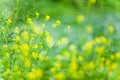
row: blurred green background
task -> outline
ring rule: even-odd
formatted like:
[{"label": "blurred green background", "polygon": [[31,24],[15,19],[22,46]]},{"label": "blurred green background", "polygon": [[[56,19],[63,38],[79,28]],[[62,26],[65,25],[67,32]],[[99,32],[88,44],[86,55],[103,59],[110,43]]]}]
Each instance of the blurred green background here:
[{"label": "blurred green background", "polygon": [[34,17],[35,13],[35,12],[39,12],[41,16],[42,17],[47,14],[53,17],[54,18],[64,18],[62,17],[67,18],[65,17],[75,18],[73,17],[79,14],[89,15],[90,14],[99,14],[104,15],[102,14],[109,13],[107,14],[111,13],[111,14],[115,12],[119,12],[120,11],[119,6],[120,8],[120,0],[30,0],[32,1],[28,0],[0,0],[0,18],[3,19],[11,18],[15,21],[23,21],[27,18],[25,17]]}]

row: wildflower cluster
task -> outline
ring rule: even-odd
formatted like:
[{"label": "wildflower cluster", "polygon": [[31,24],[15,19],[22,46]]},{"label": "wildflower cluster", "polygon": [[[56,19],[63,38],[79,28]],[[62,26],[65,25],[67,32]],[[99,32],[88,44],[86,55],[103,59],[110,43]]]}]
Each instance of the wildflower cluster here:
[{"label": "wildflower cluster", "polygon": [[[9,27],[0,27],[0,79],[5,80],[90,80],[119,80],[120,78],[120,74],[119,70],[120,62],[119,64],[120,58],[120,52],[115,51],[114,53],[106,52],[108,51],[108,47],[112,44],[111,40],[105,36],[96,37],[89,40],[84,43],[84,45],[81,45],[80,48],[75,44],[70,42],[69,38],[65,36],[60,38],[56,40],[55,37],[53,37],[51,33],[54,28],[60,27],[61,23],[61,20],[57,20],[48,27],[49,26],[45,23],[50,20],[50,16],[47,15],[44,20],[44,21],[40,23],[40,25],[34,22],[32,18],[27,18],[26,24],[25,24],[20,27],[13,27],[15,28],[11,30],[13,31],[9,31],[10,27],[12,26],[9,25],[12,24],[12,20],[10,19],[7,20],[7,25],[8,23]],[[77,18],[77,23],[82,23],[85,19],[85,17],[81,15],[80,14]],[[92,26],[88,25],[87,24],[86,30],[87,32],[92,33],[94,32],[94,28]],[[111,33],[115,32],[114,31],[114,27],[109,25],[108,30]],[[71,30],[71,26],[67,24],[67,30]],[[37,12],[36,11],[36,15],[37,19],[39,17],[39,13]],[[50,28],[50,30],[47,29]],[[56,50],[59,49],[58,51]]]}]

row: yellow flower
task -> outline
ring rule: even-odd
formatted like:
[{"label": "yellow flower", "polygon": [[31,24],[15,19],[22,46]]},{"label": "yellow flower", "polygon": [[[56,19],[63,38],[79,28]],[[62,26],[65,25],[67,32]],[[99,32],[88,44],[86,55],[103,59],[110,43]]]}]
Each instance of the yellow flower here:
[{"label": "yellow flower", "polygon": [[22,37],[26,40],[30,39],[29,38],[29,35],[27,31],[25,31],[22,33]]},{"label": "yellow flower", "polygon": [[96,0],[89,0],[87,1],[91,4],[95,4],[96,2]]},{"label": "yellow flower", "polygon": [[79,66],[78,65],[76,61],[71,61],[69,68],[69,72],[71,73],[77,70]]},{"label": "yellow flower", "polygon": [[30,66],[31,68],[31,63],[30,59],[26,58],[28,59],[25,59],[25,67],[29,68]]},{"label": "yellow flower", "polygon": [[6,70],[3,74],[4,77],[8,77],[9,73],[10,73],[10,69],[9,68],[7,69]]},{"label": "yellow flower", "polygon": [[117,64],[116,63],[112,63],[111,66],[112,71],[113,70],[117,68]]},{"label": "yellow flower", "polygon": [[36,80],[36,77],[34,73],[30,72],[31,73],[27,73],[27,79],[30,80]]},{"label": "yellow flower", "polygon": [[100,61],[101,60],[103,63],[105,61],[105,57],[101,57]]},{"label": "yellow flower", "polygon": [[57,62],[56,61],[55,66],[57,69],[61,69],[62,64],[60,63],[62,62]]},{"label": "yellow flower", "polygon": [[85,51],[90,52],[91,52],[92,49],[94,45],[94,43],[90,41],[91,42],[87,42],[84,46]]},{"label": "yellow flower", "polygon": [[33,47],[34,49],[38,49],[38,45],[36,43]]},{"label": "yellow flower", "polygon": [[20,41],[20,36],[16,36],[15,40],[18,42]]},{"label": "yellow flower", "polygon": [[116,59],[115,58],[115,55],[111,55],[110,58],[112,60]]},{"label": "yellow flower", "polygon": [[38,17],[39,19],[40,14],[37,12],[35,14],[37,19]]},{"label": "yellow flower", "polygon": [[84,58],[81,56],[79,56],[78,59],[79,61],[83,61]]},{"label": "yellow flower", "polygon": [[43,70],[38,68],[36,69],[37,68],[33,68],[32,71],[33,74],[34,72],[36,79],[38,79],[42,78],[43,74]]},{"label": "yellow flower", "polygon": [[9,26],[12,22],[12,20],[10,19],[9,20],[8,18],[7,23]]},{"label": "yellow flower", "polygon": [[89,25],[88,24],[86,28],[87,32],[92,33],[93,31],[93,27]]},{"label": "yellow flower", "polygon": [[27,44],[22,44],[21,46],[21,50],[24,54],[25,52],[26,57],[28,55],[29,49],[29,45]]},{"label": "yellow flower", "polygon": [[27,23],[30,24],[32,23],[32,19],[31,18],[27,18]]},{"label": "yellow flower", "polygon": [[57,20],[56,23],[58,26],[61,24],[60,20]]},{"label": "yellow flower", "polygon": [[69,38],[63,37],[61,39],[57,41],[57,45],[60,46],[60,45],[64,45],[68,44],[69,40],[67,39]]},{"label": "yellow flower", "polygon": [[107,38],[103,36],[104,37],[101,37],[102,42],[106,45],[109,45],[110,43],[110,42]]},{"label": "yellow flower", "polygon": [[92,70],[95,68],[95,65],[93,61],[92,61],[88,63],[88,68]]},{"label": "yellow flower", "polygon": [[46,19],[44,20],[49,20],[50,18],[50,16],[46,15]]},{"label": "yellow flower", "polygon": [[101,44],[102,42],[101,38],[97,37],[95,40],[95,41],[97,44]]},{"label": "yellow flower", "polygon": [[116,54],[117,59],[118,58],[120,58],[120,53],[118,51]]},{"label": "yellow flower", "polygon": [[56,80],[64,80],[65,78],[65,74],[61,72],[58,73],[54,75]]},{"label": "yellow flower", "polygon": [[78,23],[80,23],[84,21],[85,19],[83,15],[78,15],[76,20],[77,20]]},{"label": "yellow flower", "polygon": [[53,39],[50,35],[46,37],[46,41],[48,44],[49,48],[52,48],[53,44]]},{"label": "yellow flower", "polygon": [[67,25],[67,29],[70,30],[71,26],[69,25]]},{"label": "yellow flower", "polygon": [[95,50],[96,53],[101,54],[105,51],[105,48],[103,47],[96,47]]},{"label": "yellow flower", "polygon": [[105,62],[106,66],[108,66],[109,67],[111,63],[111,61],[110,60],[106,60],[106,64]]},{"label": "yellow flower", "polygon": [[110,33],[113,33],[114,31],[114,27],[113,26],[109,26],[108,29]]},{"label": "yellow flower", "polygon": [[32,57],[35,59],[39,58],[38,57],[38,53],[32,52]]},{"label": "yellow flower", "polygon": [[52,25],[53,28],[56,28],[57,26],[54,22]]},{"label": "yellow flower", "polygon": [[46,25],[44,23],[40,26],[42,26],[42,29],[44,29]]},{"label": "yellow flower", "polygon": [[75,44],[74,46],[72,43],[69,47],[69,50],[74,51],[76,50]]}]

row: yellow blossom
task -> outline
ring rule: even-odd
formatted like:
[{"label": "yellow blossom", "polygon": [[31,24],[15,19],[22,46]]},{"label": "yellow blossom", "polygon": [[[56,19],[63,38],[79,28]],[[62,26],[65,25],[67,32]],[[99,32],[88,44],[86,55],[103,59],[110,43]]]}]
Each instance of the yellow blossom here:
[{"label": "yellow blossom", "polygon": [[108,29],[110,33],[113,33],[114,31],[114,27],[113,26],[109,26]]},{"label": "yellow blossom", "polygon": [[85,59],[81,56],[79,56],[78,59],[79,61],[83,61]]},{"label": "yellow blossom", "polygon": [[95,50],[96,53],[101,54],[105,51],[105,48],[103,47],[96,47]]},{"label": "yellow blossom", "polygon": [[60,20],[57,20],[56,23],[58,26],[61,24]]},{"label": "yellow blossom", "polygon": [[96,0],[89,0],[87,1],[91,4],[95,4],[96,2]]},{"label": "yellow blossom", "polygon": [[118,51],[116,54],[117,59],[118,58],[120,58],[120,53]]},{"label": "yellow blossom", "polygon": [[7,23],[9,26],[12,22],[12,20],[10,19],[9,20],[8,18]]},{"label": "yellow blossom", "polygon": [[31,18],[27,18],[27,23],[30,24],[32,23],[32,19]]},{"label": "yellow blossom", "polygon": [[67,25],[67,29],[70,30],[71,26],[69,25]]},{"label": "yellow blossom", "polygon": [[84,21],[85,19],[83,15],[78,15],[76,20],[77,20],[78,23],[80,23]]},{"label": "yellow blossom", "polygon": [[65,78],[65,74],[61,72],[59,73],[58,73],[54,75],[56,80],[64,80]]},{"label": "yellow blossom", "polygon": [[46,20],[49,20],[50,18],[50,16],[46,15]]},{"label": "yellow blossom", "polygon": [[20,36],[16,36],[15,40],[19,42],[20,40]]},{"label": "yellow blossom", "polygon": [[88,24],[86,28],[87,32],[92,33],[93,31],[93,27],[89,25]]},{"label": "yellow blossom", "polygon": [[25,52],[26,57],[28,55],[29,49],[30,49],[28,44],[22,44],[21,46],[21,50],[24,54]]},{"label": "yellow blossom", "polygon": [[30,66],[31,68],[31,63],[30,59],[26,58],[28,59],[25,59],[25,67],[29,68]]},{"label": "yellow blossom", "polygon": [[37,12],[35,14],[37,19],[38,17],[39,19],[40,14]]}]

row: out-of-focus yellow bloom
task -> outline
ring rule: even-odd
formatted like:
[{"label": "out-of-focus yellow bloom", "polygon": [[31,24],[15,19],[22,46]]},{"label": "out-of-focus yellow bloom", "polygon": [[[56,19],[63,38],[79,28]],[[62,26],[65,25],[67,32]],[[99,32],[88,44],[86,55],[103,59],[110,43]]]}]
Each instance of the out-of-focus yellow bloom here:
[{"label": "out-of-focus yellow bloom", "polygon": [[104,37],[101,37],[102,42],[106,45],[109,45],[110,43],[110,42],[107,38],[103,36]]},{"label": "out-of-focus yellow bloom", "polygon": [[39,19],[40,14],[37,12],[35,14],[37,19],[38,17]]},{"label": "out-of-focus yellow bloom", "polygon": [[116,54],[117,59],[118,58],[120,58],[120,53],[118,51]]},{"label": "out-of-focus yellow bloom", "polygon": [[78,15],[76,20],[77,20],[78,23],[80,23],[84,21],[85,19],[86,18],[82,15]]},{"label": "out-of-focus yellow bloom", "polygon": [[69,68],[69,72],[71,73],[77,70],[79,66],[78,65],[76,61],[71,61]]},{"label": "out-of-focus yellow bloom", "polygon": [[74,72],[73,72],[71,76],[73,77],[71,78],[77,79],[81,78],[80,77],[79,73],[76,71]]},{"label": "out-of-focus yellow bloom", "polygon": [[108,29],[110,33],[113,33],[114,31],[114,27],[113,26],[109,26]]},{"label": "out-of-focus yellow bloom", "polygon": [[93,27],[89,25],[87,25],[86,30],[87,32],[92,33],[93,31]]},{"label": "out-of-focus yellow bloom", "polygon": [[71,26],[69,25],[67,25],[67,29],[70,30]]},{"label": "out-of-focus yellow bloom", "polygon": [[116,59],[115,58],[115,55],[111,55],[110,58],[112,60]]},{"label": "out-of-focus yellow bloom", "polygon": [[39,58],[38,57],[38,53],[32,52],[32,57],[35,59]]},{"label": "out-of-focus yellow bloom", "polygon": [[76,51],[76,49],[75,45],[71,44],[69,47],[69,50],[74,51]]},{"label": "out-of-focus yellow bloom", "polygon": [[83,61],[84,60],[83,56],[79,56],[78,59],[79,61]]},{"label": "out-of-focus yellow bloom", "polygon": [[31,18],[27,18],[27,23],[30,24],[32,23],[32,19]]},{"label": "out-of-focus yellow bloom", "polygon": [[68,44],[69,41],[68,38],[65,37],[61,38],[61,39],[57,41],[57,45],[60,46],[60,45],[64,45]]},{"label": "out-of-focus yellow bloom", "polygon": [[42,29],[44,29],[46,25],[44,23],[40,26],[42,26]]},{"label": "out-of-focus yellow bloom", "polygon": [[49,48],[52,48],[53,44],[53,39],[50,35],[46,37],[46,41],[48,44]]},{"label": "out-of-focus yellow bloom", "polygon": [[10,69],[9,68],[7,69],[6,70],[3,74],[4,77],[8,77],[9,73],[10,73]]},{"label": "out-of-focus yellow bloom", "polygon": [[61,24],[60,20],[57,20],[56,23],[58,26]]},{"label": "out-of-focus yellow bloom", "polygon": [[91,4],[95,4],[96,2],[96,0],[89,0],[87,1]]},{"label": "out-of-focus yellow bloom", "polygon": [[57,69],[61,69],[62,65],[61,62],[57,62],[56,61],[55,66]]},{"label": "out-of-focus yellow bloom", "polygon": [[52,25],[53,28],[56,28],[57,26],[54,22]]},{"label": "out-of-focus yellow bloom", "polygon": [[25,58],[25,66],[26,68],[30,68],[31,66],[31,60],[27,58],[26,60]]},{"label": "out-of-focus yellow bloom", "polygon": [[49,20],[50,18],[50,16],[46,15],[46,16],[45,20]]},{"label": "out-of-focus yellow bloom", "polygon": [[9,26],[12,22],[12,20],[11,19],[7,19],[7,23]]},{"label": "out-of-focus yellow bloom", "polygon": [[41,28],[35,24],[31,24],[31,26],[30,26],[33,32],[37,34],[42,34],[43,32]]},{"label": "out-of-focus yellow bloom", "polygon": [[112,63],[111,66],[112,71],[113,70],[117,68],[117,64],[116,63]]},{"label": "out-of-focus yellow bloom", "polygon": [[96,47],[95,50],[96,53],[101,54],[105,51],[105,48],[103,47]]},{"label": "out-of-focus yellow bloom", "polygon": [[15,40],[18,42],[20,41],[20,36],[16,36]]},{"label": "out-of-focus yellow bloom", "polygon": [[34,73],[30,72],[31,73],[27,73],[27,79],[30,80],[36,80],[36,75]]},{"label": "out-of-focus yellow bloom", "polygon": [[101,38],[97,37],[95,40],[95,41],[97,44],[101,44],[102,42]]},{"label": "out-of-focus yellow bloom", "polygon": [[24,54],[25,52],[26,57],[28,55],[29,49],[30,49],[28,44],[22,44],[21,46],[21,50]]},{"label": "out-of-focus yellow bloom", "polygon": [[108,66],[109,67],[111,63],[111,61],[110,60],[106,60],[106,63],[105,61],[106,66]]},{"label": "out-of-focus yellow bloom", "polygon": [[22,37],[26,40],[30,39],[29,38],[29,35],[27,31],[25,31],[22,33]]},{"label": "out-of-focus yellow bloom", "polygon": [[33,72],[35,74],[35,78],[38,79],[42,78],[43,74],[43,70],[38,68],[39,69],[33,68],[32,70],[32,74]]},{"label": "out-of-focus yellow bloom", "polygon": [[56,80],[64,80],[65,78],[65,74],[61,72],[58,73],[54,75],[54,76]]},{"label": "out-of-focus yellow bloom", "polygon": [[87,42],[84,46],[85,51],[90,52],[91,52],[92,49],[94,45],[94,43],[90,41],[91,42]]},{"label": "out-of-focus yellow bloom", "polygon": [[88,65],[89,69],[93,70],[95,67],[95,65],[93,61],[91,61],[91,63],[90,61]]},{"label": "out-of-focus yellow bloom", "polygon": [[101,57],[100,61],[101,60],[103,63],[105,61],[105,57]]},{"label": "out-of-focus yellow bloom", "polygon": [[34,49],[38,49],[38,45],[36,44],[34,45],[33,46]]}]

